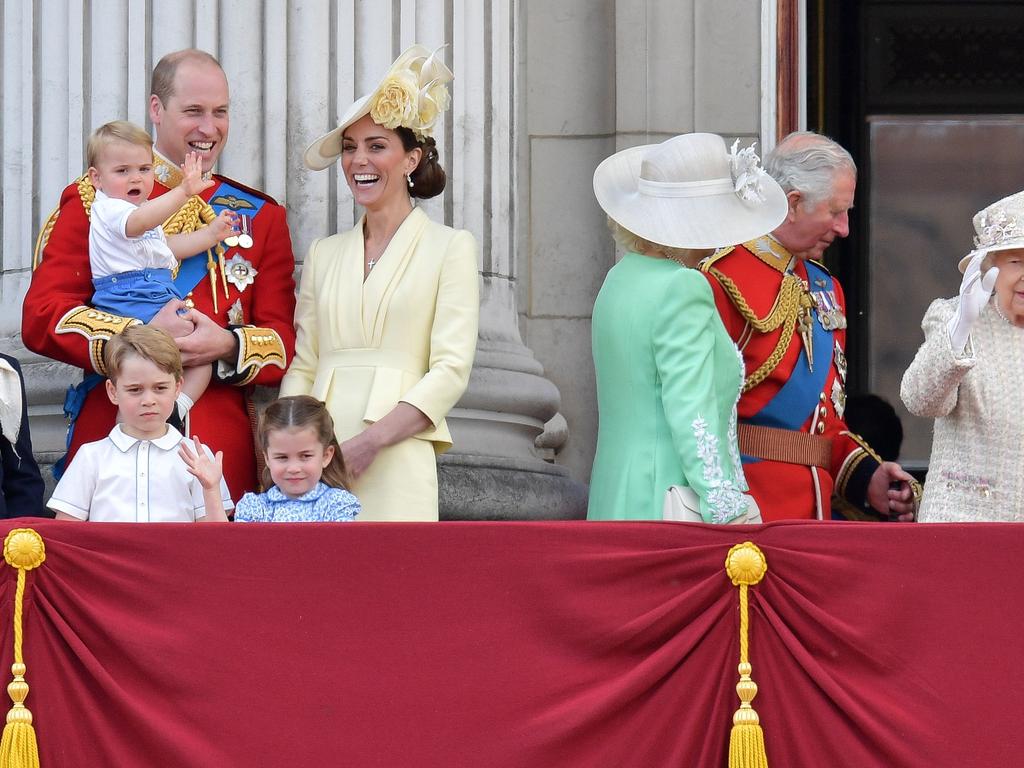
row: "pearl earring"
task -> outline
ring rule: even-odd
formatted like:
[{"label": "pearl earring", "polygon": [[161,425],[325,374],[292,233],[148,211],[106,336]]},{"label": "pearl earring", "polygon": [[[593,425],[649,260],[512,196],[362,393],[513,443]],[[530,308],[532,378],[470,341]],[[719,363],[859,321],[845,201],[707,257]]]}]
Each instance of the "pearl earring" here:
[{"label": "pearl earring", "polygon": [[407,173],[406,175],[408,186],[411,190],[414,186],[414,182],[411,177],[411,176],[412,175]]}]

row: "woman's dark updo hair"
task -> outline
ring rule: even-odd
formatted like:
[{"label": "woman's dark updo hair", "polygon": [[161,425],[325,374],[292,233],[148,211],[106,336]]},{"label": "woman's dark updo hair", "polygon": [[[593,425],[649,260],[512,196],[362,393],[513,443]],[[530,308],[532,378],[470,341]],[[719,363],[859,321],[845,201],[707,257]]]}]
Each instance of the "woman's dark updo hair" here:
[{"label": "woman's dark updo hair", "polygon": [[411,197],[426,199],[439,195],[444,190],[446,183],[446,174],[440,163],[435,141],[432,137],[427,137],[422,141],[418,140],[412,130],[402,126],[395,129],[401,139],[404,149],[408,152],[418,147],[421,151],[420,162],[410,175],[414,186],[408,190]]}]

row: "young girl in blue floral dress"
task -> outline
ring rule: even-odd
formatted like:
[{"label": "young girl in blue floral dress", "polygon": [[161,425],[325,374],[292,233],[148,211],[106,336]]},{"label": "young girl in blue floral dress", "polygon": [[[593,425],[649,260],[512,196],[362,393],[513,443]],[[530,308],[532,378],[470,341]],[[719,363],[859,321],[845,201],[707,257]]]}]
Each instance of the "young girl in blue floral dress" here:
[{"label": "young girl in blue floral dress", "polygon": [[260,420],[258,440],[265,457],[264,485],[274,483],[264,494],[246,493],[236,506],[234,520],[244,522],[297,522],[352,521],[361,511],[359,500],[346,489],[347,476],[334,432],[333,420],[322,402],[310,396],[303,395],[280,398],[269,405]]}]

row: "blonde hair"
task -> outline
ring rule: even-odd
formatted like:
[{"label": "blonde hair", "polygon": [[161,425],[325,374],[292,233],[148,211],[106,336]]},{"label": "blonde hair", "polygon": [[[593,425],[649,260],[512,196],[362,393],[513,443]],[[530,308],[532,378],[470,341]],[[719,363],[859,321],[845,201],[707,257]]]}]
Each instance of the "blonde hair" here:
[{"label": "blonde hair", "polygon": [[[260,419],[257,434],[258,447],[266,454],[268,450],[269,436],[272,431],[310,428],[315,432],[318,441],[324,448],[333,447],[334,452],[331,460],[323,470],[321,480],[330,487],[348,489],[350,480],[342,458],[340,447],[335,436],[333,419],[322,401],[307,395],[299,395],[278,398],[267,406]],[[274,484],[268,468],[264,468],[262,481],[265,489]]]},{"label": "blonde hair", "polygon": [[116,142],[121,142],[139,146],[152,151],[153,140],[149,133],[141,127],[128,121],[119,120],[106,123],[95,130],[88,140],[86,152],[88,167],[96,167],[103,151],[110,145]]},{"label": "blonde hair", "polygon": [[106,342],[103,352],[104,364],[108,378],[115,383],[125,359],[132,355],[140,357],[151,362],[161,370],[172,375],[177,382],[183,378],[183,369],[180,352],[174,341],[166,332],[148,325],[139,324],[130,326]]},{"label": "blonde hair", "polygon": [[666,258],[693,268],[703,258],[712,253],[714,249],[699,249],[677,248],[655,243],[645,239],[628,230],[609,216],[607,222],[613,238],[617,245],[625,251],[646,255]]}]

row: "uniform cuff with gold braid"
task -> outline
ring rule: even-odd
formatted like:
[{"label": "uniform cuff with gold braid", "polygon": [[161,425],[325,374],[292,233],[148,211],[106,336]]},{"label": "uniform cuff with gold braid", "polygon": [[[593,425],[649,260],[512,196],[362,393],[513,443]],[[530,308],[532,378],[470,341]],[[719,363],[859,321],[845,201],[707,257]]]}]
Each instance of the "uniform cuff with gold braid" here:
[{"label": "uniform cuff with gold braid", "polygon": [[106,341],[130,326],[140,324],[139,320],[135,318],[118,316],[87,306],[78,306],[68,311],[58,322],[55,328],[56,334],[76,333],[85,337],[89,342],[90,359],[93,367],[98,373],[106,374],[103,358],[103,351]]},{"label": "uniform cuff with gold braid", "polygon": [[238,353],[233,372],[226,363],[217,366],[217,378],[226,384],[241,386],[250,383],[258,374],[261,369],[268,365],[275,365],[285,371],[287,364],[284,344],[277,332],[273,329],[250,326],[241,326],[229,325],[227,329],[234,334],[238,341]]},{"label": "uniform cuff with gold braid", "polygon": [[835,491],[857,509],[863,511],[870,519],[878,519],[883,516],[873,508],[868,500],[867,492],[870,481],[880,463],[867,451],[862,448],[858,448],[850,454],[837,480]]}]

